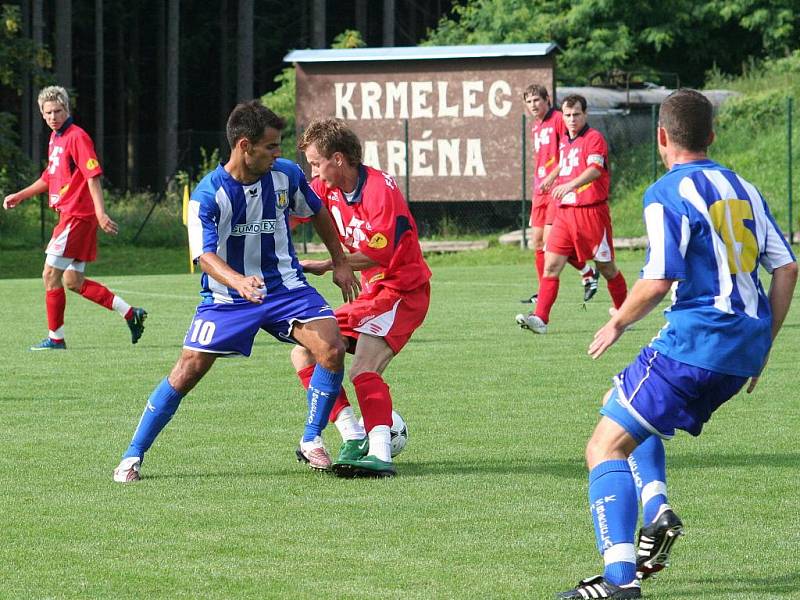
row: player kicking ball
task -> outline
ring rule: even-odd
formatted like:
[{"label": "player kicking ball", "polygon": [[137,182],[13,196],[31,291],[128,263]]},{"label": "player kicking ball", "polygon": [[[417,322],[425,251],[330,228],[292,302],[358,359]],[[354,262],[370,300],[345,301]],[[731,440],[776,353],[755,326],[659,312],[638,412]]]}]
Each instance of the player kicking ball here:
[{"label": "player kicking ball", "polygon": [[[332,471],[340,477],[388,477],[396,474],[391,454],[392,396],[382,374],[393,358],[407,343],[426,316],[430,300],[430,270],[423,258],[416,225],[408,206],[394,179],[387,174],[362,164],[361,141],[340,119],[314,120],[306,130],[299,145],[312,169],[313,178],[311,185],[328,208],[334,220],[339,241],[348,250],[347,261],[353,269],[361,272],[361,293],[354,301],[337,309],[335,313],[349,352],[354,354],[349,373],[364,421],[363,427],[358,423],[343,388],[339,393],[330,416],[344,439]],[[292,362],[303,385],[308,386],[314,363],[313,357],[307,348],[298,345],[291,353]],[[331,260],[306,260],[301,262],[305,272],[321,276],[332,268]]]},{"label": "player kicking ball", "polygon": [[292,245],[289,224],[290,213],[309,218],[331,254],[333,281],[341,288],[345,302],[358,294],[358,283],[339,243],[327,210],[308,185],[300,167],[279,157],[281,132],[286,123],[257,100],[235,106],[226,125],[231,154],[229,161],[205,176],[193,192],[189,205],[189,236],[192,255],[202,269],[201,300],[184,340],[182,353],[168,377],[164,378],[151,394],[131,442],[114,474],[114,480],[123,483],[140,480],[140,469],[146,452],[177,410],[182,398],[198,383],[220,356],[250,356],[255,335],[262,329],[283,342],[302,344],[313,358],[308,389],[309,416],[301,442],[301,449],[316,468],[329,469],[331,464],[320,439],[344,375],[345,348],[333,312],[321,295],[307,283]]},{"label": "player kicking ball", "polygon": [[[683,524],[667,503],[663,439],[670,439],[678,428],[696,437],[715,411],[747,385],[748,394],[753,391],[790,306],[798,275],[796,260],[758,190],[738,174],[708,159],[707,150],[714,138],[711,102],[696,90],[679,89],[661,104],[657,134],[660,154],[669,171],[644,193],[644,217],[649,243],[646,262],[639,279],[618,311],[596,334],[587,351],[595,360],[617,341],[627,327],[645,316],[671,291],[673,305],[665,313],[667,325],[614,380],[585,453],[589,474],[589,498],[597,545],[604,562],[603,574],[583,580],[573,589],[557,594],[560,599],[612,598],[641,598],[641,581],[666,566],[673,544],[683,530]],[[763,289],[759,276],[759,264],[773,275],[768,293]],[[644,524],[634,545],[639,501],[643,504]],[[642,482],[637,490],[634,475]]]}]

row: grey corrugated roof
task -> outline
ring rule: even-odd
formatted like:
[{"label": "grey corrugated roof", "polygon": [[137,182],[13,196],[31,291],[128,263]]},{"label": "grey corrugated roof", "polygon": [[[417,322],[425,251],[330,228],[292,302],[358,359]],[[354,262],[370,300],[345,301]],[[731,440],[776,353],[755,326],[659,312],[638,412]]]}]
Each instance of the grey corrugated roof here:
[{"label": "grey corrugated roof", "polygon": [[295,63],[318,62],[415,60],[525,56],[545,56],[558,49],[555,43],[530,43],[522,44],[471,45],[362,48],[349,49],[295,50],[288,53],[282,60]]}]

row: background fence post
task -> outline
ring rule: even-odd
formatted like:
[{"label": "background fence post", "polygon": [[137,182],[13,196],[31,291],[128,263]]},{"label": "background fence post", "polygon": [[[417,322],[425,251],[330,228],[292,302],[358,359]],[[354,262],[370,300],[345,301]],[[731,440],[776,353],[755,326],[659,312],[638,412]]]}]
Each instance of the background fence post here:
[{"label": "background fence post", "polygon": [[521,237],[521,249],[525,250],[527,248],[525,210],[526,204],[526,190],[527,184],[526,180],[527,164],[526,137],[526,116],[523,112],[521,121],[522,125],[521,136],[521,146],[522,150],[521,161],[522,168],[521,183],[521,212],[520,216],[522,236]]},{"label": "background fence post", "polygon": [[793,171],[792,148],[792,120],[793,98],[788,96],[787,101],[787,178],[788,200],[788,226],[789,242],[792,243],[794,238],[793,231],[793,215],[792,211],[793,205],[793,192],[792,188],[793,184],[792,171]]},{"label": "background fence post", "polygon": [[410,195],[410,171],[409,160],[410,156],[409,151],[409,124],[408,119],[404,119],[404,124],[405,157],[405,192],[406,202],[410,204],[411,200]]},{"label": "background fence post", "polygon": [[651,118],[652,152],[652,180],[654,183],[657,179],[658,163],[657,138],[657,129],[658,125],[657,112],[657,107],[654,103],[651,107]]}]

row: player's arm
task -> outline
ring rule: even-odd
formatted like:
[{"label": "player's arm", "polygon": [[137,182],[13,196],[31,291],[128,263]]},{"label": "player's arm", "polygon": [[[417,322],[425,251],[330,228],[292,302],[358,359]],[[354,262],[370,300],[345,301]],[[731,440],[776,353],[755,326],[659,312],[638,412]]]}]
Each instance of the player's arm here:
[{"label": "player's arm", "polygon": [[100,227],[104,232],[113,235],[118,234],[118,226],[107,214],[105,210],[104,195],[99,176],[88,178],[87,184],[93,203],[97,220]]},{"label": "player's arm", "polygon": [[[795,261],[774,269],[769,292],[769,300],[772,313],[772,327],[771,331],[772,341],[776,338],[789,311],[798,277],[798,267]],[[758,382],[759,375],[751,378],[746,391],[750,393],[754,390]],[[767,361],[765,360],[762,372]]]},{"label": "player's arm", "polygon": [[561,198],[572,191],[589,183],[597,179],[601,176],[602,172],[600,168],[594,165],[590,165],[579,175],[575,178],[569,181],[554,187],[551,193],[555,198]]},{"label": "player's arm", "polygon": [[33,196],[47,192],[48,188],[48,183],[40,178],[33,183],[22,190],[5,196],[3,203],[3,207],[7,210],[13,208],[25,200]]},{"label": "player's arm", "polygon": [[214,252],[205,252],[199,256],[198,263],[204,272],[225,286],[236,290],[240,296],[250,302],[258,304],[262,303],[265,293],[264,282],[262,278],[254,275],[250,276],[243,275],[232,268]]},{"label": "player's arm", "polygon": [[360,284],[354,273],[354,269],[349,263],[341,245],[331,217],[324,204],[317,213],[310,218],[311,222],[327,249],[331,257],[328,269],[333,271],[333,282],[341,289],[344,302],[349,302],[355,299],[360,291]]},{"label": "player's arm", "polygon": [[670,290],[675,280],[669,279],[640,279],[635,283],[623,304],[607,323],[595,333],[594,338],[589,347],[588,353],[593,359],[597,359],[612,345],[617,341],[625,329],[651,312],[661,301]]},{"label": "player's arm", "polygon": [[557,178],[560,168],[558,161],[555,166],[545,177],[540,183],[539,188],[539,192],[547,192],[551,187]]}]

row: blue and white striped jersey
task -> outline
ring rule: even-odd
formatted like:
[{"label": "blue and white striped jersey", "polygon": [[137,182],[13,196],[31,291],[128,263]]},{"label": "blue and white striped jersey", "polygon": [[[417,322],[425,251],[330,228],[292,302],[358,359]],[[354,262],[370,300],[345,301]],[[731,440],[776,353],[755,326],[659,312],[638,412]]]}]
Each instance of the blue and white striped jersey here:
[{"label": "blue and white striped jersey", "polygon": [[796,260],[758,190],[734,172],[708,159],[676,165],[648,189],[644,196],[644,219],[649,240],[646,262],[641,272],[642,279],[675,279],[671,307],[665,311],[667,323],[650,346],[675,360],[726,374],[750,377],[759,373],[771,345],[771,311],[767,297],[759,279],[759,263],[769,272]]},{"label": "blue and white striped jersey", "polygon": [[[290,213],[306,218],[318,213],[322,205],[320,200],[309,186],[300,167],[291,161],[277,158],[271,169],[252,185],[244,185],[236,180],[220,165],[204,177],[192,193],[189,205],[188,227],[191,256],[195,260],[204,253],[213,252],[239,273],[263,277],[268,294],[281,294],[290,290],[308,286],[292,244],[289,225]],[[205,302],[222,303],[247,303],[236,291],[225,286],[204,273],[201,280],[202,294]]]}]

